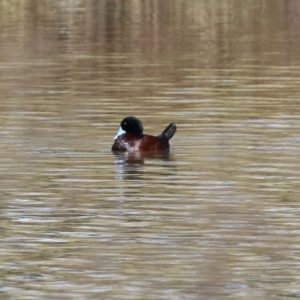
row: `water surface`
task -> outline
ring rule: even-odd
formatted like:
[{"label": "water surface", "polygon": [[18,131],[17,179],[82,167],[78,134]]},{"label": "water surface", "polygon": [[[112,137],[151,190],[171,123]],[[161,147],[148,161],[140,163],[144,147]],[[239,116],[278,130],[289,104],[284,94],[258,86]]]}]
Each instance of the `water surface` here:
[{"label": "water surface", "polygon": [[[0,190],[1,227],[0,276],[0,299],[300,299],[299,186],[300,108],[298,99],[300,87],[299,6],[297,1],[189,1],[174,0],[170,1],[0,1]],[[170,122],[176,122],[178,131],[171,141],[170,155],[113,155],[110,149],[120,122],[126,115],[135,115],[142,120],[147,133],[158,135]]]}]

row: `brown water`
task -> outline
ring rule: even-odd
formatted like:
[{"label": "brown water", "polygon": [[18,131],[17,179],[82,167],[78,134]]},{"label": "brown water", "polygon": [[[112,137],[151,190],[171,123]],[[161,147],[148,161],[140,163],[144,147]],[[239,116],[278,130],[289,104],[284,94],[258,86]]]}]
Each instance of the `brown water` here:
[{"label": "brown water", "polygon": [[[0,230],[1,234],[0,263],[0,299],[289,299],[300,298],[300,210],[298,202],[300,195],[300,74],[300,1],[200,0],[57,1],[33,0],[11,1],[0,0],[0,190]],[[171,122],[177,122],[178,130],[171,142],[172,148],[169,156],[160,157],[112,155],[110,149],[120,121],[127,115],[135,115],[142,120],[147,133],[158,134]]]}]

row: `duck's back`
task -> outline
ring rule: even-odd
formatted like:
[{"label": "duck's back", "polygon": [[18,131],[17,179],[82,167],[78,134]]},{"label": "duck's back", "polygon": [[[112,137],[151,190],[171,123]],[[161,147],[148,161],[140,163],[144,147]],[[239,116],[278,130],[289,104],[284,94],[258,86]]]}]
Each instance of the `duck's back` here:
[{"label": "duck's back", "polygon": [[112,151],[126,151],[130,152],[141,151],[145,152],[148,151],[159,151],[164,150],[169,148],[169,141],[167,137],[165,136],[157,136],[159,137],[148,135],[142,135],[144,136],[138,139],[134,136],[129,134],[123,134],[123,135],[116,139],[112,147]]}]

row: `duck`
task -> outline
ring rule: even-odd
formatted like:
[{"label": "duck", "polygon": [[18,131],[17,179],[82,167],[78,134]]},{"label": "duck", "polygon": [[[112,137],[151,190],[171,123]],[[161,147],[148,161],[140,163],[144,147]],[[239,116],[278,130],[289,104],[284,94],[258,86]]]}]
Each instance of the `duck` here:
[{"label": "duck", "polygon": [[114,142],[111,150],[114,152],[149,152],[168,151],[170,147],[169,140],[173,137],[176,132],[177,128],[175,123],[171,123],[164,129],[160,135],[156,136],[145,134],[143,132],[143,124],[139,119],[134,116],[128,116],[121,121],[119,130],[114,139]]}]

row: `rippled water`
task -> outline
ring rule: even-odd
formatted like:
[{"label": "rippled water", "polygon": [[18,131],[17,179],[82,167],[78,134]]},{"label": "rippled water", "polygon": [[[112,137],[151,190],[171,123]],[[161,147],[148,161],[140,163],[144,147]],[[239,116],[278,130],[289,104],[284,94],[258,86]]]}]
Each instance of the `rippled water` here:
[{"label": "rippled water", "polygon": [[[281,299],[300,298],[299,188],[300,108],[298,99],[300,90],[299,3],[295,1],[197,1],[111,1],[32,1],[0,1],[0,183],[1,239],[0,262],[0,299]],[[170,155],[113,155],[110,150],[120,122],[126,115],[135,115],[142,120],[147,134],[159,134],[170,122],[176,122],[178,129],[171,141]]]}]

